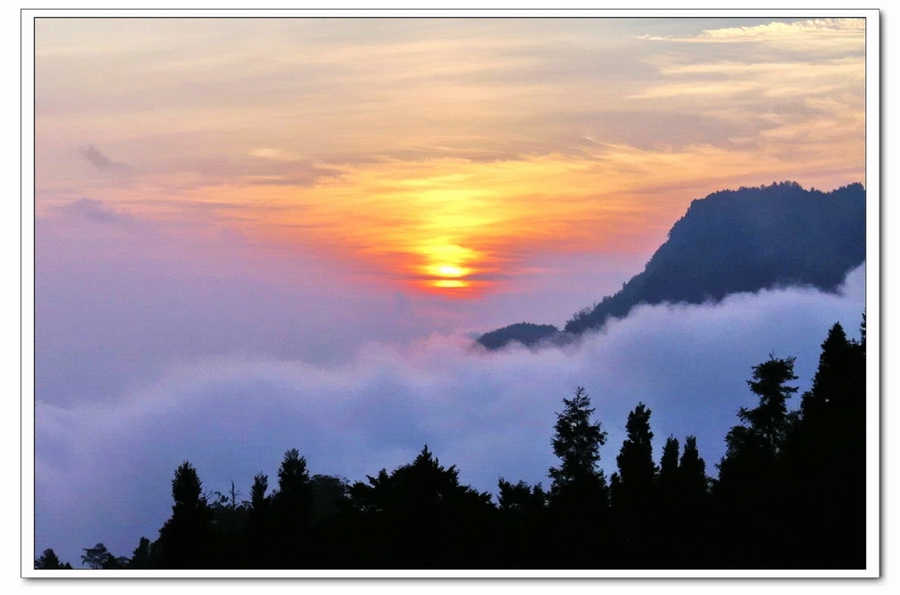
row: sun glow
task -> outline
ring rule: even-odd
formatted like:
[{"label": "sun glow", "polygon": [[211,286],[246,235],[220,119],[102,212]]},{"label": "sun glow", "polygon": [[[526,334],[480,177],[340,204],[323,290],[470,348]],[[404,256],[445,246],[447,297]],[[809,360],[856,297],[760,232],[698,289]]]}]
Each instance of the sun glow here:
[{"label": "sun glow", "polygon": [[468,273],[468,269],[453,265],[440,264],[442,265],[434,265],[428,268],[433,270],[435,275],[443,277],[448,277],[455,278],[464,276]]},{"label": "sun glow", "polygon": [[[309,186],[248,183],[239,187],[224,185],[197,191],[196,202],[209,202],[243,226],[251,225],[255,236],[321,250],[323,254],[357,263],[356,273],[390,284],[401,284],[417,292],[438,293],[451,298],[474,298],[496,289],[502,281],[524,273],[522,263],[535,251],[587,251],[615,245],[620,251],[627,248],[638,225],[646,227],[655,219],[671,220],[684,207],[680,204],[662,205],[634,193],[635,178],[645,185],[668,187],[676,169],[682,173],[696,152],[658,154],[612,145],[599,154],[575,156],[550,155],[484,163],[458,159],[405,163],[391,161],[372,165],[344,167],[339,175],[321,178]],[[706,147],[704,163],[730,163],[735,163],[734,153],[725,154]],[[701,191],[688,187],[681,190],[686,197],[698,196]]]},{"label": "sun glow", "polygon": [[469,282],[457,279],[439,279],[430,282],[430,285],[435,288],[442,289],[456,289],[467,288],[471,286]]},{"label": "sun glow", "polygon": [[468,277],[475,272],[474,263],[482,259],[482,255],[474,250],[449,243],[422,246],[416,251],[426,262],[419,270],[425,281],[425,286],[440,289],[463,289],[470,288],[474,285]]},{"label": "sun glow", "polygon": [[[40,19],[35,25],[35,211],[40,217],[87,196],[115,213],[174,222],[257,246],[276,246],[380,285],[467,299],[508,289],[535,270],[534,259],[555,254],[648,253],[691,202],[715,189],[790,179],[822,189],[865,180],[865,21],[821,20],[750,26],[738,20],[706,31],[706,20],[649,37],[642,21],[560,20],[548,27],[533,19],[395,21],[391,19],[275,20]],[[631,53],[599,31],[623,33]],[[739,61],[722,43],[742,43]],[[550,34],[534,45],[535,30]],[[169,51],[159,52],[159,39],[166,39]],[[597,59],[582,60],[587,47]],[[562,59],[572,68],[555,69]]]}]

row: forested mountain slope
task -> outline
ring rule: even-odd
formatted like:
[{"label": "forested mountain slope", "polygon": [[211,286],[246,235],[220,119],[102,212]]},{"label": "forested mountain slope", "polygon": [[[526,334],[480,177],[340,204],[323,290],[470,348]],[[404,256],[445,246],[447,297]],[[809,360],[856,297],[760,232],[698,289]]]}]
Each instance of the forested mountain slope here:
[{"label": "forested mountain slope", "polygon": [[[732,293],[751,292],[782,286],[810,286],[833,292],[843,280],[847,272],[865,261],[865,188],[858,182],[826,193],[814,189],[806,190],[793,181],[759,187],[720,191],[692,202],[687,212],[670,230],[667,241],[656,251],[642,272],[631,278],[620,291],[577,313],[566,324],[563,333],[574,334],[602,328],[608,319],[625,317],[638,304],[717,302]],[[514,340],[531,346],[537,342],[533,333],[519,335],[516,327],[529,329],[535,325],[518,324],[481,335],[478,341],[488,349],[497,349]],[[541,333],[539,340],[553,339],[554,335]]]}]

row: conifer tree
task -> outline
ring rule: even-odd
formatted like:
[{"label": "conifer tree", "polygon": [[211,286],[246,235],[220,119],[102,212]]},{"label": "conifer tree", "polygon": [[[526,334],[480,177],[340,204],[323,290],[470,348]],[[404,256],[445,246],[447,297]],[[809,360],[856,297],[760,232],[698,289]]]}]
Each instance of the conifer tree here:
[{"label": "conifer tree", "polygon": [[534,568],[546,563],[545,551],[547,547],[547,497],[540,483],[532,487],[523,481],[513,484],[500,477],[498,484],[498,502],[501,544],[499,549],[502,556],[500,566],[515,568]]},{"label": "conifer tree", "polygon": [[137,547],[133,550],[131,559],[128,567],[132,569],[151,569],[154,563],[153,556],[153,548],[151,543],[148,538],[142,536]]},{"label": "conifer tree", "polygon": [[174,502],[172,515],[160,530],[161,564],[163,568],[208,568],[211,562],[211,514],[205,498],[202,493],[202,485],[196,470],[189,462],[185,461],[176,470],[172,485],[172,494]]},{"label": "conifer tree", "polygon": [[249,568],[266,568],[275,565],[272,556],[272,536],[274,527],[271,508],[272,500],[271,496],[266,493],[268,489],[268,476],[259,471],[254,477],[251,489],[249,507],[247,514],[247,521],[244,534],[244,544],[245,550],[244,565]]},{"label": "conifer tree", "polygon": [[758,406],[752,409],[741,407],[737,415],[743,424],[731,428],[726,437],[726,453],[719,465],[719,478],[716,485],[722,516],[716,523],[722,532],[718,538],[723,544],[722,552],[736,557],[722,563],[753,567],[774,567],[790,564],[785,533],[790,525],[789,496],[787,492],[784,450],[789,431],[794,425],[793,416],[787,413],[787,400],[799,389],[788,384],[797,378],[793,373],[794,357],[779,358],[770,355],[769,359],[753,368],[753,378],[747,382],[752,392],[759,397]]},{"label": "conifer tree", "polygon": [[725,486],[734,481],[736,487],[745,482],[754,483],[771,476],[775,469],[791,423],[791,418],[788,414],[786,402],[798,389],[786,383],[797,379],[793,372],[795,357],[777,358],[770,355],[769,360],[753,367],[753,379],[747,382],[752,392],[759,397],[758,406],[752,409],[741,407],[737,413],[742,424],[731,429],[726,436],[726,454],[719,465],[721,485]]},{"label": "conifer tree", "polygon": [[303,526],[307,521],[311,512],[312,496],[312,487],[305,457],[300,457],[298,449],[291,449],[285,452],[278,474],[278,489],[273,495],[273,508],[281,523],[292,525],[295,529]]},{"label": "conifer tree", "polygon": [[629,414],[626,425],[627,438],[623,443],[617,461],[622,488],[632,498],[646,498],[653,486],[656,469],[652,456],[652,442],[653,434],[651,430],[649,420],[652,412],[643,403],[639,403],[637,407]]},{"label": "conifer tree", "polygon": [[551,498],[565,498],[569,494],[574,496],[578,494],[590,498],[604,498],[606,484],[603,472],[599,467],[600,455],[600,447],[606,443],[607,432],[602,430],[600,422],[592,421],[593,410],[590,400],[583,387],[578,387],[574,399],[563,399],[564,408],[562,413],[558,413],[552,445],[554,453],[560,460],[560,466],[550,468],[549,474],[552,479]]},{"label": "conifer tree", "polygon": [[297,449],[289,449],[285,453],[278,472],[278,487],[272,496],[272,521],[274,525],[273,544],[275,548],[273,563],[278,567],[286,568],[305,567],[309,562],[306,555],[309,544],[307,538],[307,530],[312,510],[312,486],[305,457],[301,457]]},{"label": "conifer tree", "polygon": [[684,449],[682,454],[678,471],[678,478],[679,490],[685,500],[691,504],[699,504],[705,499],[709,491],[709,479],[706,474],[706,463],[699,453],[697,446],[696,437],[691,435],[686,437]]},{"label": "conifer tree", "polygon": [[489,565],[491,551],[487,537],[491,532],[490,520],[493,509],[489,493],[481,493],[459,482],[459,473],[455,466],[443,467],[426,445],[411,464],[403,465],[389,473],[383,468],[376,477],[368,476],[366,483],[356,482],[350,489],[350,497],[354,508],[362,514],[365,526],[378,550],[371,553],[380,564],[417,568],[480,566]]},{"label": "conifer tree", "polygon": [[612,511],[619,529],[629,564],[655,564],[655,548],[657,544],[652,534],[658,525],[660,515],[656,495],[656,468],[652,456],[652,443],[653,433],[650,427],[651,410],[640,402],[628,416],[626,424],[626,438],[617,457],[618,480],[611,492]]},{"label": "conifer tree", "polygon": [[678,439],[673,436],[669,436],[663,449],[659,469],[659,483],[665,493],[671,493],[674,489],[679,471],[679,449],[680,447]]},{"label": "conifer tree", "polygon": [[833,325],[823,343],[818,366],[811,389],[803,395],[800,419],[787,441],[786,463],[788,467],[789,486],[796,501],[804,503],[796,516],[798,551],[803,552],[807,566],[835,566],[859,567],[864,565],[865,535],[865,319],[862,320],[860,341],[849,339],[839,323]]},{"label": "conifer tree", "polygon": [[609,490],[603,470],[599,467],[601,446],[606,443],[607,433],[592,417],[594,410],[584,388],[579,386],[573,399],[563,399],[563,411],[558,413],[552,445],[554,453],[560,460],[559,466],[550,468],[549,474],[552,479],[549,502],[550,522],[554,525],[555,541],[568,543],[568,548],[549,552],[548,564],[569,567],[589,566],[610,562],[603,548],[608,542],[608,520]]},{"label": "conifer tree", "polygon": [[72,566],[68,563],[62,563],[53,549],[49,548],[44,550],[39,558],[35,560],[35,564],[34,568],[40,570],[51,570],[72,569]]}]

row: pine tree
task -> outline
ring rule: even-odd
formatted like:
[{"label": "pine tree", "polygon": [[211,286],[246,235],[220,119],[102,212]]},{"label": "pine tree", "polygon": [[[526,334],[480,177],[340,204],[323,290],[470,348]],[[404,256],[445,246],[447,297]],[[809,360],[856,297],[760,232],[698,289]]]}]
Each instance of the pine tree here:
[{"label": "pine tree", "polygon": [[301,457],[297,449],[291,449],[285,452],[278,474],[278,489],[272,496],[272,515],[274,526],[275,563],[277,567],[286,568],[306,567],[309,562],[306,557],[308,547],[307,530],[311,516],[313,499],[312,486],[305,457]]},{"label": "pine tree", "polygon": [[133,550],[131,559],[128,567],[132,569],[147,569],[152,568],[154,562],[153,557],[153,548],[148,538],[142,536],[137,547]]},{"label": "pine tree", "polygon": [[500,477],[498,484],[498,502],[501,545],[499,549],[502,556],[500,566],[506,568],[534,568],[546,563],[547,531],[547,497],[540,483],[532,487],[523,481],[513,484]]},{"label": "pine tree", "polygon": [[797,378],[793,373],[794,357],[777,358],[771,355],[767,361],[753,367],[753,379],[747,382],[752,392],[759,397],[759,405],[753,409],[741,408],[737,414],[743,425],[733,427],[726,436],[726,453],[719,465],[719,479],[716,486],[723,517],[716,523],[723,532],[718,539],[723,542],[722,553],[731,553],[736,557],[724,563],[750,567],[777,567],[791,564],[785,533],[790,525],[790,514],[784,451],[789,432],[795,425],[794,416],[787,413],[787,401],[798,388],[787,384]]},{"label": "pine tree", "polygon": [[53,549],[48,548],[44,550],[39,558],[35,560],[34,568],[38,570],[49,570],[72,569],[71,565],[67,563],[65,564],[62,563]]},{"label": "pine tree", "polygon": [[659,514],[656,490],[656,468],[652,456],[652,443],[653,433],[650,427],[651,410],[640,402],[629,415],[626,424],[626,438],[617,457],[618,471],[618,482],[611,492],[613,513],[620,531],[626,557],[625,564],[643,566],[655,564],[655,546],[657,542],[653,537],[653,532],[659,521]]},{"label": "pine tree", "polygon": [[643,403],[639,403],[637,407],[629,414],[626,425],[626,438],[617,457],[617,461],[622,488],[631,498],[638,498],[645,499],[652,489],[656,470],[652,455],[652,442],[653,434],[651,430],[649,420],[652,412]]},{"label": "pine tree", "polygon": [[273,560],[272,535],[273,531],[272,502],[271,496],[266,493],[268,489],[268,476],[259,471],[254,477],[251,489],[251,497],[247,514],[247,521],[244,534],[244,544],[245,552],[243,565],[248,568],[269,568],[275,565]]},{"label": "pine tree", "polygon": [[361,523],[369,533],[372,544],[378,549],[370,552],[378,564],[412,568],[490,567],[494,548],[490,547],[489,536],[493,534],[491,520],[494,511],[489,494],[480,492],[460,483],[458,471],[454,465],[445,468],[426,446],[411,464],[402,465],[390,473],[383,469],[374,477],[368,475],[366,483],[356,482],[350,489],[351,503],[363,518]]},{"label": "pine tree", "polygon": [[706,474],[706,463],[700,456],[695,436],[687,436],[678,471],[678,477],[679,491],[687,502],[692,505],[700,505],[709,494],[709,479]]},{"label": "pine tree", "polygon": [[673,436],[669,436],[664,447],[660,462],[658,478],[661,489],[666,494],[670,494],[674,491],[679,471],[679,451],[680,447],[678,439]]},{"label": "pine tree", "polygon": [[753,409],[741,408],[738,414],[739,418],[745,423],[762,439],[764,448],[774,456],[780,451],[789,427],[789,418],[787,412],[787,401],[798,389],[794,386],[789,386],[785,383],[798,379],[793,373],[794,357],[779,359],[770,356],[769,360],[753,368],[753,380],[746,381],[754,394],[759,395],[759,405]]},{"label": "pine tree", "polygon": [[804,503],[797,513],[796,549],[804,554],[806,565],[812,567],[862,567],[865,563],[865,335],[865,319],[862,320],[860,341],[850,340],[839,323],[833,325],[824,341],[812,387],[803,397],[800,418],[786,443],[786,463],[788,470],[789,486],[796,501]]},{"label": "pine tree", "polygon": [[172,485],[172,495],[174,502],[172,515],[160,530],[161,564],[162,568],[208,568],[213,560],[211,526],[211,515],[206,499],[202,493],[202,485],[196,470],[189,462],[185,461],[176,470]]},{"label": "pine tree", "polygon": [[590,406],[590,400],[583,387],[578,387],[574,399],[563,399],[564,409],[562,413],[558,413],[552,445],[554,453],[560,460],[560,466],[550,468],[549,474],[552,479],[551,498],[564,498],[566,494],[578,492],[598,498],[603,498],[605,489],[605,480],[603,472],[599,467],[600,455],[600,447],[606,443],[607,432],[602,430],[600,422],[593,422],[591,418],[594,411]]},{"label": "pine tree", "polygon": [[552,443],[554,453],[560,460],[559,466],[550,468],[549,473],[552,480],[550,491],[549,510],[556,534],[554,540],[559,543],[566,543],[569,547],[551,552],[550,565],[569,567],[590,567],[611,562],[604,549],[608,542],[608,513],[609,491],[603,470],[599,467],[601,446],[606,443],[607,435],[600,423],[592,420],[593,408],[584,388],[579,386],[573,399],[563,399],[563,412],[557,414],[556,430]]}]

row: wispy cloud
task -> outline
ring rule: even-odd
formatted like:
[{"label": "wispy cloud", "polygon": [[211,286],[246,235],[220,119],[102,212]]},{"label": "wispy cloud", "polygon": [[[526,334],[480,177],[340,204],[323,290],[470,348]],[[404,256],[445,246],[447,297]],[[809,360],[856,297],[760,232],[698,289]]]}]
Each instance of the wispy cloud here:
[{"label": "wispy cloud", "polygon": [[706,30],[693,39],[697,40],[733,42],[782,40],[789,38],[794,39],[808,37],[857,37],[865,35],[866,19],[852,18],[827,18],[790,22],[792,23],[772,22],[768,24],[745,27],[734,27]]},{"label": "wispy cloud", "polygon": [[121,174],[125,174],[130,173],[131,167],[124,163],[112,160],[93,145],[87,145],[79,149],[79,153],[92,165],[97,169],[103,172]]},{"label": "wispy cloud", "polygon": [[[70,201],[73,194],[141,206],[147,216],[170,216],[189,203],[232,203],[227,224],[279,242],[302,224],[290,211],[303,212],[302,228],[329,232],[302,236],[368,259],[372,268],[421,258],[421,236],[511,260],[522,249],[507,228],[516,225],[535,247],[552,237],[572,245],[589,238],[605,244],[635,219],[634,185],[677,180],[685,191],[668,192],[642,213],[652,225],[663,225],[694,199],[713,189],[788,179],[825,189],[864,179],[862,134],[847,133],[864,115],[861,21],[827,20],[701,30],[707,20],[654,21],[658,31],[679,31],[666,39],[795,39],[798,52],[777,52],[764,43],[728,49],[727,44],[646,43],[633,37],[644,21],[596,19],[484,19],[184,20],[61,20],[38,23],[37,90],[38,192],[48,200]],[[117,160],[91,145],[80,151],[97,172],[131,171],[129,192],[97,187],[97,180],[67,163],[60,147],[82,122],[105,127],[104,139],[124,158]],[[823,51],[802,41],[831,34],[844,35],[849,44]],[[374,245],[378,234],[408,237],[403,246]],[[417,213],[398,213],[395,205],[405,202]],[[87,70],[79,66],[86,55],[97,67]],[[66,89],[79,88],[78,102]]]},{"label": "wispy cloud", "polygon": [[790,40],[794,42],[813,39],[865,36],[866,19],[852,18],[825,18],[787,22],[774,21],[770,23],[750,26],[728,27],[704,30],[700,33],[692,36],[661,36],[643,35],[640,39],[689,43],[739,43],[781,41]]},{"label": "wispy cloud", "polygon": [[125,213],[120,212],[110,207],[102,201],[86,198],[82,198],[67,204],[58,210],[62,212],[99,222],[108,223],[123,223],[133,221],[132,217]]}]

